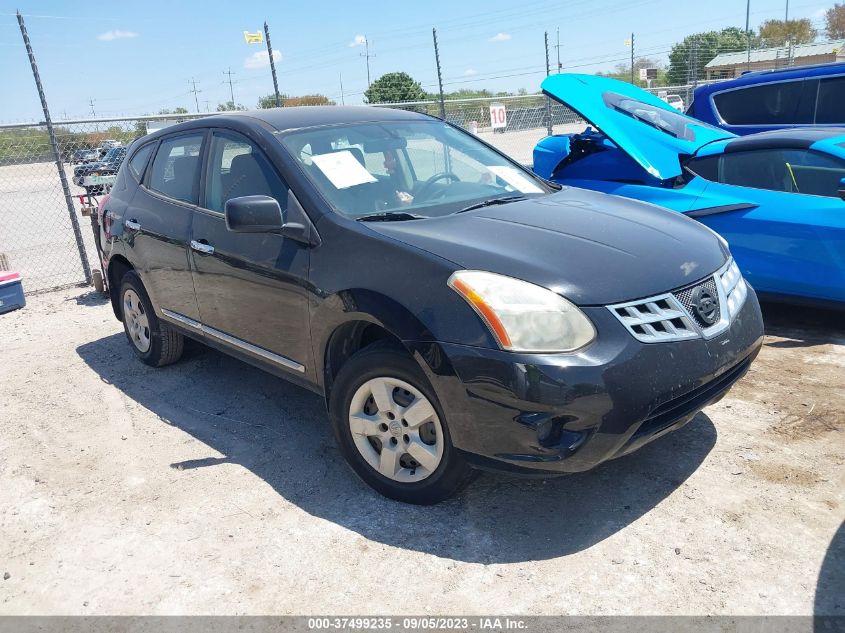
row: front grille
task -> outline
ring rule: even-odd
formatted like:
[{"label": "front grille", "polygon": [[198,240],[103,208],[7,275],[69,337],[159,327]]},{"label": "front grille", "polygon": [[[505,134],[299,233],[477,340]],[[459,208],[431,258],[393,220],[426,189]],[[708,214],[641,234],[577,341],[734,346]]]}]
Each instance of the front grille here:
[{"label": "front grille", "polygon": [[[721,319],[721,306],[718,298],[719,296],[714,278],[710,277],[705,281],[673,293],[683,306],[696,322],[698,326],[705,329],[710,327]],[[708,291],[716,300],[716,317],[714,323],[706,323],[699,315],[691,299],[693,294],[698,288],[702,288]]]},{"label": "front grille", "polygon": [[[712,338],[727,329],[733,319],[739,312],[747,296],[747,287],[735,262],[731,260],[716,273],[687,287],[660,295],[625,303],[606,306],[637,340],[647,343],[666,342],[703,337]],[[709,293],[716,305],[715,317],[712,324],[705,322],[694,304],[693,295],[700,289]]]}]

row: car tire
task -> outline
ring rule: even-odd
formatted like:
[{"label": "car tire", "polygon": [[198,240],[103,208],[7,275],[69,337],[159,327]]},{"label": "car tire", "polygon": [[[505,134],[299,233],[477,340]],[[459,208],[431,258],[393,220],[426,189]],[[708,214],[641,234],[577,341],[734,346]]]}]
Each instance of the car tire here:
[{"label": "car tire", "polygon": [[156,315],[151,302],[139,277],[135,271],[129,271],[122,277],[119,294],[121,317],[126,335],[134,352],[144,363],[154,367],[160,367],[174,363],[182,356],[184,345],[184,336],[167,324],[160,321]]},{"label": "car tire", "polygon": [[[355,473],[366,483],[385,496],[401,502],[422,505],[434,504],[453,496],[470,482],[475,472],[452,445],[447,422],[433,388],[415,361],[402,349],[382,343],[376,343],[355,354],[340,370],[330,393],[329,412],[334,432],[340,451]],[[409,412],[408,420],[402,415]]]}]

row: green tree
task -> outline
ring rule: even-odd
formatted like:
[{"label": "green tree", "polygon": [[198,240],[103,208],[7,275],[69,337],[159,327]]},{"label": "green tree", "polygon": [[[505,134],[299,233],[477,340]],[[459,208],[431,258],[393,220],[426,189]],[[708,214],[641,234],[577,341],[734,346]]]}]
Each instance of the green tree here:
[{"label": "green tree", "polygon": [[[704,32],[687,36],[682,42],[673,45],[669,55],[669,66],[667,80],[670,85],[686,83],[695,69],[697,78],[705,77],[704,66],[720,53],[735,52],[745,50],[748,43],[748,35],[745,30],[735,27],[729,27],[718,31]],[[755,46],[759,41],[751,31],[751,45]]]},{"label": "green tree", "polygon": [[[652,80],[652,87],[667,85],[667,72],[665,66],[655,59],[647,57],[635,58],[634,65],[634,84],[645,88],[649,82],[639,80],[639,70],[643,68],[647,69],[652,68],[657,69],[657,78]],[[631,79],[631,67],[630,63],[621,63],[616,65],[614,71],[596,74],[621,80],[629,83]]]},{"label": "green tree", "polygon": [[219,103],[216,109],[218,112],[233,111],[241,111],[247,109],[241,104],[236,104],[232,101],[228,101],[223,103]]},{"label": "green tree", "polygon": [[790,42],[794,45],[809,43],[815,39],[817,33],[809,19],[804,18],[797,20],[768,20],[762,23],[760,27],[760,34],[761,44],[765,47],[771,47],[784,46]]},{"label": "green tree", "polygon": [[825,33],[828,38],[833,39],[845,39],[845,3],[837,3],[825,12]]},{"label": "green tree", "polygon": [[[273,108],[277,107],[276,104],[275,92],[264,96],[259,97],[257,107],[260,109],[266,109]],[[279,95],[282,101],[282,102],[289,97],[283,93]]]},{"label": "green tree", "polygon": [[415,81],[410,75],[404,72],[393,72],[380,76],[365,92],[366,103],[393,103],[425,100],[426,94],[419,82]]},{"label": "green tree", "polygon": [[174,114],[187,114],[188,110],[183,107],[178,107],[174,109],[162,109],[157,113],[163,115]]}]

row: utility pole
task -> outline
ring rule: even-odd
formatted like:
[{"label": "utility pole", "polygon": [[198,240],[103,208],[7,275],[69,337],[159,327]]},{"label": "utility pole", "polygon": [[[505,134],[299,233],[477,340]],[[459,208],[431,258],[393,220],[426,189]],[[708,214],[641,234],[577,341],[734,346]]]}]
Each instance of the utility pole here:
[{"label": "utility pole", "polygon": [[223,75],[228,75],[228,80],[223,82],[229,84],[230,90],[230,97],[233,107],[235,103],[235,100],[233,90],[233,84],[232,75],[233,75],[230,66],[227,71],[224,71]]},{"label": "utility pole", "polygon": [[193,93],[195,97],[196,111],[198,114],[200,111],[198,99],[198,93],[203,91],[196,89],[196,80],[192,78],[189,82],[193,87],[188,91]]},{"label": "utility pole", "polygon": [[209,100],[204,100],[205,105],[206,109],[206,112],[210,112],[209,105]]},{"label": "utility pole", "polygon": [[555,45],[557,56],[557,72],[560,73],[562,72],[562,65],[560,55],[560,30],[557,26],[556,33],[556,45]]},{"label": "utility pole", "polygon": [[635,82],[634,77],[635,71],[634,67],[635,47],[635,38],[634,33],[632,33],[630,42],[631,44],[631,83],[634,84]]},{"label": "utility pole", "polygon": [[265,34],[273,81],[276,104],[277,108],[282,106],[281,99],[279,91],[276,71],[273,53],[270,38],[269,27],[266,21],[264,23],[264,28]]},{"label": "utility pole", "polygon": [[747,65],[746,70],[750,71],[751,44],[750,21],[750,0],[747,0],[746,15],[746,27],[745,25],[747,40]]},{"label": "utility pole", "polygon": [[369,52],[369,40],[365,35],[364,39],[365,49],[365,53],[359,53],[359,55],[366,58],[367,78],[368,89],[371,85],[370,72],[370,65],[369,61],[371,57],[375,57],[377,55],[373,54],[371,55]]},{"label": "utility pole", "polygon": [[344,91],[342,79],[342,73],[339,74],[340,88],[340,93],[342,104],[343,105],[345,105]]},{"label": "utility pole", "polygon": [[33,76],[41,103],[51,147],[68,211],[86,284],[90,285],[92,281],[92,274],[80,228],[79,222],[62,160],[61,152],[55,134],[46,98],[34,54],[22,15],[17,11],[17,20],[29,59]]},{"label": "utility pole", "polygon": [[[546,121],[547,135],[551,137],[552,133],[551,106],[550,98],[547,95],[546,100],[546,111],[545,115]],[[548,37],[548,32],[544,32],[545,55],[546,71],[547,78],[550,74],[549,48]]]},{"label": "utility pole", "polygon": [[444,95],[440,60],[439,55],[438,43],[435,28],[432,29],[437,74],[439,89],[440,111],[440,117],[445,120],[446,116]]},{"label": "utility pole", "polygon": [[92,118],[96,118],[96,115],[94,105],[94,100],[93,98],[89,98],[89,104],[91,111]]}]

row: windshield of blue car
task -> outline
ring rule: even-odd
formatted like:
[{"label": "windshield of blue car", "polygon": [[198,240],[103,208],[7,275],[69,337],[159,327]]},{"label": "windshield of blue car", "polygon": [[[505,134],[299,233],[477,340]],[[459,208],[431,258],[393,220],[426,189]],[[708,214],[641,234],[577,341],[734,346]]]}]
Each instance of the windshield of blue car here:
[{"label": "windshield of blue car", "polygon": [[702,122],[692,120],[676,111],[650,104],[614,92],[606,92],[603,96],[604,101],[607,106],[617,111],[667,134],[673,137],[691,141],[696,139],[694,126],[705,128],[716,129],[712,126]]},{"label": "windshield of blue car", "polygon": [[543,196],[553,191],[541,179],[492,150],[474,137],[440,121],[367,122],[278,133],[283,146],[300,164],[307,177],[337,212],[352,218],[380,219],[386,216],[401,219],[442,216],[458,212],[470,206],[493,199]]}]

